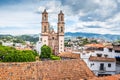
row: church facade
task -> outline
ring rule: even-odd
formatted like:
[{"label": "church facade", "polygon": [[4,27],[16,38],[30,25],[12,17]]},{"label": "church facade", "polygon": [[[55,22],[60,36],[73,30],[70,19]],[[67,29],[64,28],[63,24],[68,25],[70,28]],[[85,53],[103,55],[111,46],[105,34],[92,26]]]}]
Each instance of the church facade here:
[{"label": "church facade", "polygon": [[45,45],[43,44],[50,46],[52,49],[54,54],[56,55],[62,52],[64,52],[64,33],[65,29],[64,16],[63,12],[61,10],[60,13],[58,15],[57,32],[55,32],[53,28],[50,27],[48,19],[48,14],[46,10],[45,9],[42,13],[42,17],[41,28],[41,37],[42,45]]}]

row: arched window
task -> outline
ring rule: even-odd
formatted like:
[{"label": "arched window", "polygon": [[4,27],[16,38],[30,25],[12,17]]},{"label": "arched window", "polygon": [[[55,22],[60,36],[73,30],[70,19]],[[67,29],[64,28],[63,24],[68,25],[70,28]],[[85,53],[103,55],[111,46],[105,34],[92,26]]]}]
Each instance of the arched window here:
[{"label": "arched window", "polygon": [[61,16],[61,21],[63,21],[63,16]]},{"label": "arched window", "polygon": [[44,26],[44,32],[46,32],[46,26]]},{"label": "arched window", "polygon": [[63,27],[61,27],[61,32],[63,32]]},{"label": "arched window", "polygon": [[54,37],[51,38],[54,40]]},{"label": "arched window", "polygon": [[44,17],[44,20],[46,20],[46,14]]}]

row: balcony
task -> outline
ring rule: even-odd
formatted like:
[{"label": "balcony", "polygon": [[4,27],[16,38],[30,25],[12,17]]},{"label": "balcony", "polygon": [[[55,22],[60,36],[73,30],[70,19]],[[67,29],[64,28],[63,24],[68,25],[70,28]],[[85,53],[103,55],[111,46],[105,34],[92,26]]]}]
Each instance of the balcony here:
[{"label": "balcony", "polygon": [[102,72],[106,72],[106,67],[99,67],[99,72],[104,73]]}]

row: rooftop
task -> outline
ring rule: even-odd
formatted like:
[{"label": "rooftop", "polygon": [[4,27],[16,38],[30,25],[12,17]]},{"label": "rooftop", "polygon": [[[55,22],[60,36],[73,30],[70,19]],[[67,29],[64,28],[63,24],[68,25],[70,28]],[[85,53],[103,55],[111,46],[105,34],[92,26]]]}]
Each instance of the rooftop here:
[{"label": "rooftop", "polygon": [[80,59],[80,54],[78,54],[70,52],[63,52],[61,53],[57,56],[68,58],[76,59]]},{"label": "rooftop", "polygon": [[115,62],[117,60],[114,58],[108,58],[102,57],[90,56],[89,60],[92,61],[105,62]]},{"label": "rooftop", "polygon": [[91,79],[87,79],[90,80],[120,80],[120,74],[116,74],[118,75],[107,76],[103,77],[95,77]]},{"label": "rooftop", "polygon": [[8,80],[6,79],[15,80],[74,80],[87,79],[95,77],[95,76],[91,70],[90,72],[90,70],[87,66],[83,60],[77,59],[73,59],[75,60],[67,60],[45,61],[34,62],[14,63],[0,63],[0,80]]},{"label": "rooftop", "polygon": [[85,47],[92,47],[99,48],[103,48],[106,47],[102,44],[98,44],[94,43],[92,44],[86,44]]},{"label": "rooftop", "polygon": [[120,47],[113,47],[114,50],[116,50],[120,51]]}]

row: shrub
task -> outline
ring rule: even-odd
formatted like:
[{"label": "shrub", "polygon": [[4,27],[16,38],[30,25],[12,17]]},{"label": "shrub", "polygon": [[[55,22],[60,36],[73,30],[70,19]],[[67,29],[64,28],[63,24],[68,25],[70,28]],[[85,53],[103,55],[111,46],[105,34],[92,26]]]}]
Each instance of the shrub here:
[{"label": "shrub", "polygon": [[50,58],[52,60],[60,60],[61,58],[57,56],[53,55],[51,55]]}]

